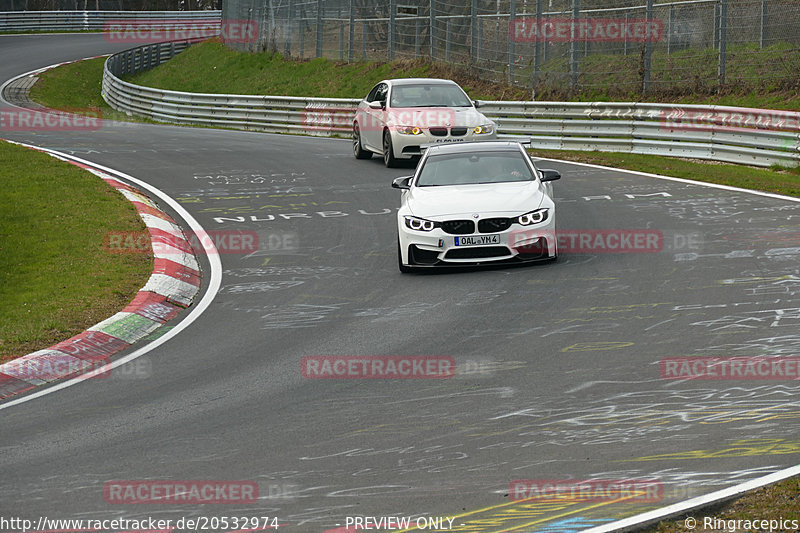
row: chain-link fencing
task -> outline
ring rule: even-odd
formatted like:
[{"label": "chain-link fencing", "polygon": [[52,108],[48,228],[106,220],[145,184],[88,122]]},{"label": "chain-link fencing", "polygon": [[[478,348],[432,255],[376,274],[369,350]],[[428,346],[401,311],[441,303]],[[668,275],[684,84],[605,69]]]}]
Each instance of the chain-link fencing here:
[{"label": "chain-link fencing", "polygon": [[526,86],[537,92],[558,95],[580,90],[590,96],[593,92],[617,95],[654,91],[669,94],[718,91],[743,86],[774,90],[798,88],[800,77],[800,0],[687,0],[656,4],[653,0],[600,0],[592,2],[573,0],[389,0],[375,4],[364,0],[227,0],[223,5],[223,19],[252,20],[260,25],[260,39],[237,47],[253,51],[271,50],[295,58],[323,57],[340,61],[411,59],[423,58],[467,68],[477,77]]}]

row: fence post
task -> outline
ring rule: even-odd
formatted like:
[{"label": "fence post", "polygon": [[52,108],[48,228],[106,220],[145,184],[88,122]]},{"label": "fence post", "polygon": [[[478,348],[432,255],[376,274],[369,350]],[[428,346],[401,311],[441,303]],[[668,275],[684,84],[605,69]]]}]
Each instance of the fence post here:
[{"label": "fence post", "polygon": [[470,60],[470,64],[471,66],[475,64],[477,56],[477,32],[478,28],[477,19],[477,0],[471,0],[471,37]]},{"label": "fence post", "polygon": [[480,61],[482,54],[482,47],[484,28],[484,21],[482,18],[478,18],[477,22],[478,26],[478,35],[476,51],[476,61]]},{"label": "fence post", "polygon": [[578,33],[576,25],[579,14],[579,0],[572,0],[572,18],[570,22],[570,46],[569,55],[570,85],[571,89],[577,87],[578,77],[578,52],[577,47]]},{"label": "fence post", "polygon": [[348,62],[353,62],[354,58],[354,35],[355,31],[354,26],[354,4],[353,0],[350,0],[349,5],[349,20],[348,43]]},{"label": "fence post", "polygon": [[433,62],[436,58],[436,17],[435,4],[436,0],[429,0],[430,8],[429,7],[430,14],[430,27],[429,31],[430,45],[430,57]]},{"label": "fence post", "polygon": [[366,21],[362,19],[362,60],[366,61],[367,57],[367,49],[368,29],[368,25]]},{"label": "fence post", "polygon": [[293,0],[288,0],[287,17],[285,26],[286,30],[286,37],[284,47],[284,56],[289,57],[291,56],[291,48],[292,30],[294,22],[293,11]]},{"label": "fence post", "polygon": [[[538,84],[541,65],[541,54],[542,48],[541,39],[537,37],[534,46],[534,62],[533,85],[535,88]],[[536,0],[536,13],[537,35],[540,34],[542,27],[542,0]],[[546,47],[546,40],[545,45]]]},{"label": "fence post", "polygon": [[[651,70],[652,42],[650,39],[646,39],[644,45],[643,69],[642,90],[643,93],[648,91],[650,86]],[[646,18],[648,22],[653,19],[653,0],[647,0],[646,7]]]},{"label": "fence post", "polygon": [[667,31],[667,55],[671,54],[672,30],[674,22],[673,23],[674,15],[674,6],[670,4],[669,11]]},{"label": "fence post", "polygon": [[450,56],[451,44],[450,40],[451,32],[451,18],[447,18],[446,23],[446,29],[445,52],[445,61],[449,63],[450,61]]},{"label": "fence post", "polygon": [[395,49],[396,27],[396,0],[390,0],[389,5],[389,28],[388,51],[388,60],[394,60],[395,56]]},{"label": "fence post", "polygon": [[315,57],[322,57],[323,28],[322,25],[322,0],[317,0],[316,27],[316,44]]},{"label": "fence post", "polygon": [[720,37],[718,75],[718,84],[721,86],[725,84],[726,78],[726,56],[727,34],[727,12],[728,0],[721,0],[720,13],[720,26],[719,31]]},{"label": "fence post", "polygon": [[760,34],[760,38],[759,40],[760,44],[760,48],[764,49],[765,43],[766,30],[767,18],[767,0],[761,0],[761,15]]},{"label": "fence post", "polygon": [[[628,56],[628,48],[627,31],[625,31],[624,34],[624,55]],[[626,29],[628,27],[629,17],[629,13],[625,13],[625,25]]]},{"label": "fence post", "polygon": [[299,44],[299,56],[302,60],[304,57],[305,32],[304,19],[300,19],[299,22],[300,41]]},{"label": "fence post", "polygon": [[508,38],[508,81],[512,84],[514,83],[515,53],[515,40],[514,42],[516,23],[515,25],[516,13],[516,0],[510,0],[510,8],[508,30],[509,35]]},{"label": "fence post", "polygon": [[339,49],[340,47],[339,54],[339,60],[344,62],[344,28],[345,24],[344,21],[340,20],[339,37],[340,44]]},{"label": "fence post", "polygon": [[420,53],[420,45],[421,25],[421,21],[418,17],[415,20],[415,50],[414,57],[419,59]]}]

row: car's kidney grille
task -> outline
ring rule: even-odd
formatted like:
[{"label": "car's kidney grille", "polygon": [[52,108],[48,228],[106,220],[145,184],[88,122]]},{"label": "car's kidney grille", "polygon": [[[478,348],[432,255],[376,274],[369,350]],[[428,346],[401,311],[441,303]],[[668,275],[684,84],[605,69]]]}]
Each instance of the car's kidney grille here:
[{"label": "car's kidney grille", "polygon": [[510,227],[511,223],[511,219],[507,218],[491,218],[478,221],[478,231],[481,233],[491,233],[504,231]]},{"label": "car's kidney grille", "polygon": [[451,135],[454,136],[464,136],[467,132],[467,128],[465,127],[455,127],[451,128]]},{"label": "car's kidney grille", "polygon": [[450,234],[462,235],[467,234],[472,234],[475,230],[475,226],[473,220],[451,220],[442,222],[441,226],[443,231]]},{"label": "car's kidney grille", "polygon": [[429,130],[432,135],[441,137],[447,135],[447,128],[441,127],[431,127]]},{"label": "car's kidney grille", "polygon": [[475,247],[459,249],[452,249],[448,251],[445,257],[447,259],[476,259],[496,257],[501,257],[510,255],[510,251],[507,247],[499,246],[484,246],[480,247]]}]

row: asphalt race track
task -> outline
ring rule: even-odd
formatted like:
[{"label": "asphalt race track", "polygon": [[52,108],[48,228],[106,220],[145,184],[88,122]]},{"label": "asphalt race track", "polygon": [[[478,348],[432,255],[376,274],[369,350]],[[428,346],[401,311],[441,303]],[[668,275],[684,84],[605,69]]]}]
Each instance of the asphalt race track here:
[{"label": "asphalt race track", "polygon": [[[540,162],[563,173],[555,185],[559,227],[599,235],[638,229],[660,237],[657,248],[611,253],[598,247],[588,253],[563,252],[557,263],[412,275],[398,273],[394,214],[400,199],[389,183],[412,169],[386,169],[380,160],[356,161],[346,140],[154,125],[110,123],[97,132],[2,132],[2,137],[60,151],[133,175],[174,198],[208,230],[256,231],[261,248],[257,253],[222,253],[223,284],[210,308],[181,334],[137,360],[137,370],[91,380],[0,411],[0,516],[57,519],[275,517],[286,531],[317,533],[346,525],[348,516],[448,517],[454,521],[427,531],[574,531],[709,492],[800,463],[800,381],[790,379],[683,380],[663,378],[660,361],[674,357],[800,356],[800,204],[787,200],[558,162]],[[300,372],[305,356],[451,356],[457,371],[448,379],[309,379]],[[0,36],[0,82],[48,64],[120,50],[97,35]],[[258,499],[199,504],[179,502],[130,504],[108,497],[108,482],[140,481],[245,480],[258,484]],[[514,480],[591,480],[655,480],[659,488],[655,498],[567,497],[514,501],[508,487]],[[245,529],[218,524],[207,531]]]}]

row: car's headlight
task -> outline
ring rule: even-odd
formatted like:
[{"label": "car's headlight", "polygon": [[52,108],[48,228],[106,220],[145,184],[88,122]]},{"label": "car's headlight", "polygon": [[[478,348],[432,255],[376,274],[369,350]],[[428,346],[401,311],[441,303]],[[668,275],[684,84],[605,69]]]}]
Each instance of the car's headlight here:
[{"label": "car's headlight", "polygon": [[433,230],[437,226],[436,222],[408,215],[404,217],[405,221],[405,225],[410,229],[417,231],[423,231],[428,232]]},{"label": "car's headlight", "polygon": [[524,226],[532,225],[541,223],[548,219],[549,212],[549,208],[541,208],[522,215],[518,217],[518,223]]},{"label": "car's headlight", "polygon": [[416,126],[397,126],[396,130],[398,133],[408,135],[422,135],[422,129]]},{"label": "car's headlight", "polygon": [[489,134],[493,133],[495,127],[491,124],[484,124],[482,125],[476,126],[473,131],[474,133],[479,135],[482,134]]}]

